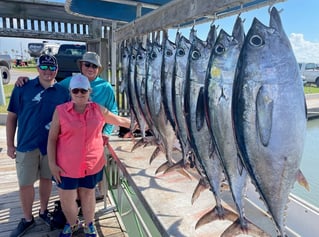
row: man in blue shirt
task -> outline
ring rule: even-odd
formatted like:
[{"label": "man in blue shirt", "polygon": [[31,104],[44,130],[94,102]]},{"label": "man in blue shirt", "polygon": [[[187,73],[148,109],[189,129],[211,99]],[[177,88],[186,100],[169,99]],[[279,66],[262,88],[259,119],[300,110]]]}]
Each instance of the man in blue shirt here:
[{"label": "man in blue shirt", "polygon": [[[8,107],[8,113],[6,126],[7,144],[7,153],[9,157],[16,160],[16,165],[19,187],[21,204],[24,217],[21,220],[17,228],[11,233],[10,237],[22,236],[25,231],[35,224],[34,218],[32,215],[32,207],[35,195],[34,183],[39,179],[40,180],[39,187],[40,207],[39,216],[49,225],[50,217],[47,208],[48,203],[51,193],[52,186],[51,173],[48,165],[47,152],[47,143],[50,124],[55,107],[70,100],[70,98],[68,90],[55,82],[55,78],[58,68],[57,59],[53,56],[47,55],[43,55],[38,59],[37,68],[39,76],[22,87],[15,87],[12,93]],[[15,135],[17,129],[17,146],[15,146]]]}]

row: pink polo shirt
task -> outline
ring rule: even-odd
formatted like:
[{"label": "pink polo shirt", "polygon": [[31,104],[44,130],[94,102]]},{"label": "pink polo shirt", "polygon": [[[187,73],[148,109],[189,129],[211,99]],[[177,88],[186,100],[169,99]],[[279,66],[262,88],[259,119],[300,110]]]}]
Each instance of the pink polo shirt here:
[{"label": "pink polo shirt", "polygon": [[82,115],[73,110],[73,101],[56,106],[57,109],[60,123],[60,132],[57,143],[57,165],[61,167],[64,171],[61,176],[73,178],[79,178],[98,173],[102,169],[105,164],[102,132],[101,132],[105,122],[103,115],[98,104],[90,102]]}]

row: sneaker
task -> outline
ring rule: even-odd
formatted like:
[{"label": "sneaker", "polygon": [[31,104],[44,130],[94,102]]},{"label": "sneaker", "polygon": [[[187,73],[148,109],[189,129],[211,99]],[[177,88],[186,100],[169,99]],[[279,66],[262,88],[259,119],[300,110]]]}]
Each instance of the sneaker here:
[{"label": "sneaker", "polygon": [[71,227],[71,225],[67,223],[64,227],[62,231],[59,236],[60,237],[72,237],[72,234],[78,230],[79,228],[79,223],[76,224]]},{"label": "sneaker", "polygon": [[10,237],[19,237],[23,235],[26,231],[35,225],[34,217],[32,215],[32,220],[29,222],[26,221],[25,218],[22,218],[18,225],[16,229],[11,232]]},{"label": "sneaker", "polygon": [[46,211],[42,214],[40,213],[40,209],[39,211],[39,216],[42,221],[48,226],[51,226],[51,220],[52,218],[50,212],[48,210],[44,210]]},{"label": "sneaker", "polygon": [[89,223],[89,225],[85,226],[84,230],[85,236],[86,237],[95,237],[97,236],[95,227],[93,223],[91,223],[93,222]]}]

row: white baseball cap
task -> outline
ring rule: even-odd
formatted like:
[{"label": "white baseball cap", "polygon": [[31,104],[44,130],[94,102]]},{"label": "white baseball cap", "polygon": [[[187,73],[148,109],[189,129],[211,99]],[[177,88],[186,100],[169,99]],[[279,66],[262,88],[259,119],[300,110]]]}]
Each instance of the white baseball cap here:
[{"label": "white baseball cap", "polygon": [[87,77],[81,74],[76,74],[78,75],[73,76],[70,81],[69,87],[72,91],[72,89],[79,88],[87,90],[91,88],[90,83]]}]

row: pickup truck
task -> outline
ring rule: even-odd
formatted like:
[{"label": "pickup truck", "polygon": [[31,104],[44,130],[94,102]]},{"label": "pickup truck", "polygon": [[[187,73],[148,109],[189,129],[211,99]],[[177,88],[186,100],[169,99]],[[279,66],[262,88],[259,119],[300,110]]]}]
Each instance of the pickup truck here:
[{"label": "pickup truck", "polygon": [[10,81],[11,77],[10,73],[11,65],[11,59],[10,55],[5,54],[1,54],[0,57],[0,71],[2,78],[2,83],[4,84],[8,84]]},{"label": "pickup truck", "polygon": [[80,71],[77,65],[77,61],[82,58],[82,56],[86,51],[86,45],[76,44],[61,44],[58,52],[55,56],[58,62],[58,72],[56,78],[57,81],[60,81],[68,77],[73,75],[73,73],[79,73]]},{"label": "pickup truck", "polygon": [[302,77],[306,82],[308,84],[315,84],[318,88],[319,86],[319,64],[313,63],[299,63],[300,72]]}]

